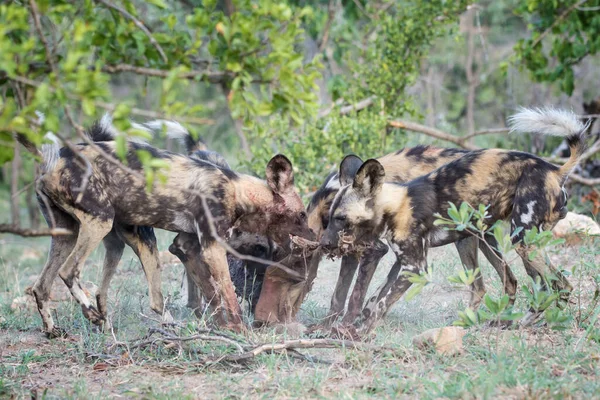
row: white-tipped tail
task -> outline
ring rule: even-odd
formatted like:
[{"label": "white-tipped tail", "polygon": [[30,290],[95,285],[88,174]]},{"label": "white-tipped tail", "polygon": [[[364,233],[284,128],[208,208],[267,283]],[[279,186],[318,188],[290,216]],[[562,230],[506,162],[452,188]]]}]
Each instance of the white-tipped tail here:
[{"label": "white-tipped tail", "polygon": [[112,122],[112,117],[109,113],[105,113],[102,117],[98,123],[99,127],[108,135],[114,138],[118,135],[118,131],[117,130],[114,126]]},{"label": "white-tipped tail", "polygon": [[143,123],[142,125],[155,132],[165,132],[168,137],[174,139],[185,140],[190,135],[188,130],[179,123],[174,121],[162,120],[154,120],[147,122]]},{"label": "white-tipped tail", "polygon": [[61,146],[60,141],[56,135],[51,132],[47,132],[44,137],[44,139],[52,143],[46,143],[41,146],[42,161],[41,168],[43,174],[50,171],[55,167],[58,162],[59,158],[59,153]]},{"label": "white-tipped tail", "polygon": [[551,107],[530,109],[528,108],[523,108],[517,113],[508,118],[510,132],[529,133],[566,137],[580,134],[584,131],[585,127],[576,114],[571,111],[561,110]]},{"label": "white-tipped tail", "polygon": [[509,124],[512,132],[527,132],[564,137],[570,150],[570,155],[567,161],[557,171],[565,181],[569,174],[578,164],[581,157],[584,153],[585,147],[584,132],[587,127],[581,122],[576,114],[570,111],[549,108],[528,109],[524,108],[521,111],[509,118]]}]

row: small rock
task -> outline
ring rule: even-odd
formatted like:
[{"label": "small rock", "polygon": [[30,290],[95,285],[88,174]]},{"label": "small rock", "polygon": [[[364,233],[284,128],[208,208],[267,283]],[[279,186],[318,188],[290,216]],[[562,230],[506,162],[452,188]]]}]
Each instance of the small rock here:
[{"label": "small rock", "polygon": [[413,344],[418,348],[422,350],[433,347],[438,354],[451,355],[461,354],[463,351],[463,337],[466,332],[462,327],[442,327],[428,330],[418,335],[413,338]]},{"label": "small rock", "polygon": [[585,238],[591,236],[600,236],[600,226],[591,218],[587,216],[578,214],[572,212],[568,212],[565,218],[559,221],[553,229],[553,236],[556,238],[565,238],[567,245],[575,245],[580,243]]}]

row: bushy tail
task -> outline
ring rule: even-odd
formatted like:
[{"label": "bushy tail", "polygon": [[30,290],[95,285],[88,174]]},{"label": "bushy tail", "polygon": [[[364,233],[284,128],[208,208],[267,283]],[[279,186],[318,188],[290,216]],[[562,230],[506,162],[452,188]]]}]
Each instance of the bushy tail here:
[{"label": "bushy tail", "polygon": [[194,138],[188,130],[180,124],[178,122],[165,120],[155,120],[139,124],[142,128],[148,129],[154,132],[165,132],[168,138],[180,140],[185,146],[189,155],[197,151],[205,151],[209,149],[200,137]]},{"label": "bushy tail", "polygon": [[576,114],[570,111],[562,110],[549,107],[532,109],[523,108],[516,114],[512,116],[508,120],[511,132],[528,133],[536,133],[540,134],[564,137],[570,149],[570,156],[567,162],[559,168],[559,172],[565,179],[578,163],[585,150],[585,145],[584,134],[586,127],[580,120]]},{"label": "bushy tail", "polygon": [[49,143],[42,144],[41,149],[41,154],[42,162],[40,166],[41,173],[46,173],[52,170],[56,165],[60,157],[60,150],[61,146],[60,141],[52,132],[47,132],[44,137]]}]

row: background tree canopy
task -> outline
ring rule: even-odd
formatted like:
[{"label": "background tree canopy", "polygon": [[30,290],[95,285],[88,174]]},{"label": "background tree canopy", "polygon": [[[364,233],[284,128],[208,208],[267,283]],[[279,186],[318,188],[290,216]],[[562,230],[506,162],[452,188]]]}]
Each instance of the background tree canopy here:
[{"label": "background tree canopy", "polygon": [[[78,141],[83,129],[108,110],[124,136],[142,134],[130,128],[130,122],[166,117],[180,122],[222,154],[237,168],[261,174],[268,159],[276,152],[284,153],[293,160],[302,194],[310,194],[347,152],[366,157],[377,156],[407,144],[426,143],[480,147],[506,146],[548,154],[558,145],[557,141],[484,134],[503,132],[506,118],[520,105],[553,105],[571,108],[583,113],[582,104],[598,98],[594,83],[599,81],[596,54],[600,41],[600,1],[485,1],[477,2],[437,0],[388,1],[340,0],[319,1],[181,0],[88,0],[77,2],[53,0],[6,1],[0,7],[0,164],[4,164],[1,189],[14,191],[33,180],[33,157],[21,156],[13,138],[20,133],[39,145],[47,131],[56,132],[62,139]],[[178,150],[172,142],[159,137],[151,140],[157,146]],[[150,172],[159,167],[148,159],[145,166]]]}]

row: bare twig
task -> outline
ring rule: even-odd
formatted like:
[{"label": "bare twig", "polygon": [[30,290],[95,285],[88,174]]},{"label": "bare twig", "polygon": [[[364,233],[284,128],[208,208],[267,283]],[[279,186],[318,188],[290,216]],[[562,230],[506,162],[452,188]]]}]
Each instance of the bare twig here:
[{"label": "bare twig", "polygon": [[131,349],[134,349],[147,346],[156,342],[163,342],[167,343],[172,342],[185,342],[198,340],[213,341],[217,341],[228,344],[235,347],[241,354],[245,351],[241,344],[236,341],[226,337],[217,335],[211,335],[199,334],[188,336],[175,336],[161,329],[156,328],[152,328],[149,334],[156,332],[163,334],[165,336],[146,340],[132,346]]},{"label": "bare twig", "polygon": [[[129,112],[133,115],[137,115],[150,118],[161,119],[177,118],[177,120],[186,123],[201,125],[211,125],[215,123],[214,119],[180,116],[173,116],[154,111],[136,108],[131,108]],[[39,87],[41,83],[25,77],[17,76],[13,76],[8,79],[34,87]],[[114,104],[101,101],[94,101],[94,105],[108,111],[112,111],[116,109],[116,105]],[[26,149],[39,156],[39,150],[34,147]],[[70,95],[66,95],[69,99],[77,101],[81,100],[80,98]],[[54,92],[53,88],[49,89]]]},{"label": "bare twig", "polygon": [[[215,123],[214,119],[194,117],[176,116],[171,116],[164,113],[148,110],[136,108],[131,108],[130,111],[131,114],[150,118],[159,119],[167,119],[175,117],[179,121],[181,122],[199,125],[211,125]],[[94,104],[99,107],[108,111],[113,111],[117,108],[115,104],[99,101],[95,101]]]},{"label": "bare twig", "polygon": [[474,137],[482,135],[491,134],[502,133],[506,133],[510,131],[510,129],[508,128],[489,128],[491,129],[486,129],[474,132],[470,134],[466,135],[460,138],[466,141]]},{"label": "bare twig", "polygon": [[52,52],[44,35],[42,29],[38,6],[35,0],[29,0],[31,11],[33,17],[35,28],[45,50],[46,60],[52,71],[58,78],[58,71],[53,61]]},{"label": "bare twig", "polygon": [[571,174],[570,173],[569,178],[581,184],[589,186],[596,186],[600,185],[600,178],[586,178],[581,176],[577,174]]},{"label": "bare twig", "polygon": [[447,133],[437,129],[429,127],[413,122],[402,120],[392,120],[394,121],[389,121],[388,125],[392,127],[405,129],[408,130],[425,134],[432,137],[450,142],[469,150],[474,150],[478,149],[476,146],[466,143],[461,138]]},{"label": "bare twig", "polygon": [[531,47],[533,48],[543,40],[547,34],[551,32],[554,27],[560,23],[564,19],[574,10],[583,5],[588,0],[581,0],[571,6],[555,19],[553,23],[532,43]]},{"label": "bare twig", "polygon": [[365,99],[355,104],[346,106],[340,108],[340,113],[341,115],[345,115],[350,113],[354,111],[359,111],[363,109],[368,107],[373,104],[375,98],[376,97],[372,96],[370,97]]},{"label": "bare twig", "polygon": [[162,48],[145,25],[139,20],[131,14],[121,7],[114,4],[106,0],[96,0],[96,1],[105,5],[106,6],[115,10],[121,14],[126,18],[131,20],[148,38],[151,43],[156,49],[159,53],[165,63],[168,63],[168,59]]},{"label": "bare twig", "polygon": [[[100,69],[104,72],[109,73],[131,72],[140,75],[164,78],[168,77],[171,71],[158,69],[136,66],[128,64],[117,64],[115,65],[105,65]],[[178,77],[182,79],[197,80],[205,80],[211,83],[221,84],[234,78],[236,74],[229,72],[217,72],[192,70],[178,73]],[[270,80],[254,79],[252,83],[270,83]]]},{"label": "bare twig", "polygon": [[0,233],[8,233],[13,234],[24,237],[35,237],[48,236],[69,235],[73,233],[66,229],[61,228],[45,229],[31,229],[23,228],[16,226],[8,224],[0,224]]},{"label": "bare twig", "polygon": [[323,51],[327,45],[333,20],[335,16],[336,6],[335,8],[336,0],[330,0],[328,6],[328,15],[325,27],[324,28],[322,37],[318,47],[320,53]]},{"label": "bare twig", "polygon": [[[364,109],[370,106],[374,103],[375,96],[371,96],[354,104],[347,105],[340,108],[339,114],[344,115],[348,114],[354,111],[359,111]],[[340,106],[344,103],[344,99],[338,99],[338,100],[319,112],[318,117],[321,118],[328,116],[335,108]]]}]

